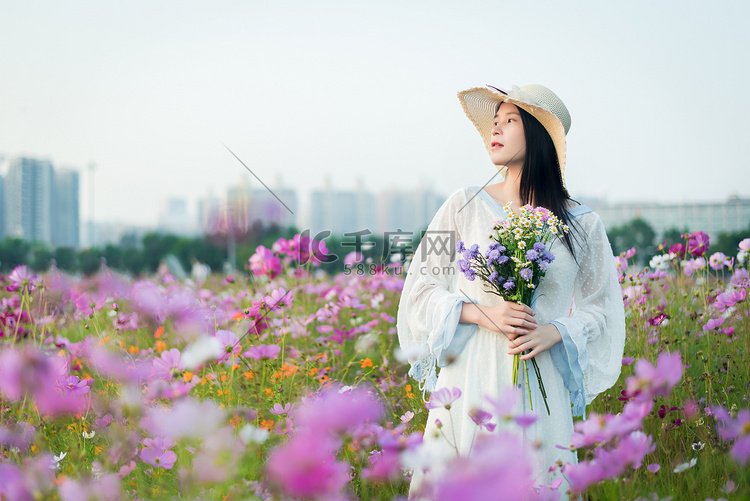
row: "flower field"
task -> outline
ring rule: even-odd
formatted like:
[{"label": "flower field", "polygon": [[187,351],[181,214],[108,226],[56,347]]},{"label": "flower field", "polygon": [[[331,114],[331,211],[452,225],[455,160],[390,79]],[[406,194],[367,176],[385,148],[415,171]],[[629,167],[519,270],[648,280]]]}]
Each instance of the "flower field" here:
[{"label": "flower field", "polygon": [[[590,405],[567,446],[578,450],[578,465],[550,465],[555,481],[542,486],[531,477],[531,448],[508,430],[508,425],[522,426],[534,417],[517,414],[516,393],[497,396],[471,415],[478,428],[473,454],[439,466],[419,448],[427,414],[421,391],[407,375],[408,365],[398,347],[395,320],[403,278],[391,268],[346,256],[348,272],[332,277],[318,271],[310,242],[298,236],[257,250],[244,274],[210,276],[205,283],[179,282],[169,275],[137,280],[106,270],[86,279],[53,271],[37,277],[22,265],[4,277],[0,297],[0,500],[233,499],[405,499],[409,489],[409,470],[415,466],[444,469],[421,493],[433,499],[559,499],[565,488],[588,499],[750,499],[750,309],[746,296],[750,283],[747,268],[749,238],[742,242],[736,256],[709,253],[709,239],[698,231],[655,257],[644,271],[629,266],[630,252],[616,258],[622,281],[628,334],[620,382]],[[434,392],[428,406],[448,406],[461,396],[457,388]]]}]

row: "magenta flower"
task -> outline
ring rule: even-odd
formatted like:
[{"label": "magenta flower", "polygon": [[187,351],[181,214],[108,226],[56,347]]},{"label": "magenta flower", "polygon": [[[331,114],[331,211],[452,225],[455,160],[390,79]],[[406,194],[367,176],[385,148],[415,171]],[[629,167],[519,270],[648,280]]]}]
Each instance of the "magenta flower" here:
[{"label": "magenta flower", "polygon": [[269,412],[274,415],[278,415],[287,414],[290,412],[291,408],[291,404],[287,403],[287,404],[283,406],[278,403],[276,403],[270,410]]},{"label": "magenta flower", "polygon": [[674,254],[680,257],[681,259],[684,258],[686,250],[685,246],[681,243],[675,243],[669,248],[669,252],[670,254]]},{"label": "magenta flower", "polygon": [[634,361],[634,357],[623,357],[622,361],[622,365],[626,365],[631,366]]},{"label": "magenta flower", "polygon": [[712,410],[718,422],[718,432],[722,439],[726,441],[735,441],[730,453],[740,464],[744,465],[750,458],[750,409],[743,409],[738,413],[737,417],[734,421],[726,410],[721,407],[717,407]]},{"label": "magenta flower", "polygon": [[249,265],[250,269],[255,276],[261,276],[265,275],[272,279],[279,275],[283,270],[281,261],[272,250],[268,249],[261,245],[256,248],[256,252],[249,259]]},{"label": "magenta flower", "polygon": [[426,404],[427,409],[434,409],[443,408],[450,409],[453,402],[455,402],[461,395],[460,389],[456,388],[442,388],[430,394],[430,400]]},{"label": "magenta flower", "polygon": [[170,449],[175,446],[175,442],[161,437],[147,438],[143,440],[144,447],[140,452],[139,457],[145,462],[154,466],[167,469],[171,469],[176,461],[177,457],[176,453]]},{"label": "magenta flower", "polygon": [[713,318],[708,320],[708,322],[701,328],[706,332],[715,330],[719,328],[724,322],[726,320],[722,317],[720,317],[715,319]]},{"label": "magenta flower", "polygon": [[161,357],[153,360],[154,375],[167,381],[171,380],[186,369],[181,360],[181,355],[179,349],[175,348],[161,352]]},{"label": "magenta flower", "polygon": [[690,276],[694,272],[704,269],[706,265],[705,259],[702,257],[698,257],[687,261],[682,261],[682,265],[683,271],[686,276]]},{"label": "magenta flower", "polygon": [[701,231],[697,231],[690,235],[688,239],[688,250],[693,256],[698,257],[702,256],[708,251],[709,245],[709,238],[707,234]]},{"label": "magenta flower", "polygon": [[277,357],[280,352],[280,347],[274,344],[268,345],[263,344],[261,345],[255,345],[251,346],[247,352],[245,352],[245,356],[257,360],[272,359]]},{"label": "magenta flower", "polygon": [[64,377],[66,376],[58,376],[57,381],[57,387],[62,389],[67,393],[77,395],[88,393],[90,390],[90,386],[94,383],[94,379],[85,379],[81,380],[78,376],[72,376]]},{"label": "magenta flower", "polygon": [[660,465],[657,463],[652,463],[648,465],[647,468],[651,473],[655,473],[659,471],[660,469]]}]

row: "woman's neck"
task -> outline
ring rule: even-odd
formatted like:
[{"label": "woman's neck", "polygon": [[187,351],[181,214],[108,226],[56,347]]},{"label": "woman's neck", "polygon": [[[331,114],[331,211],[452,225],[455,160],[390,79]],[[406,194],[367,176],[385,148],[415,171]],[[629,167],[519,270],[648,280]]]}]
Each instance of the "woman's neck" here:
[{"label": "woman's neck", "polygon": [[512,206],[514,210],[518,210],[518,208],[522,206],[520,192],[520,183],[521,173],[520,169],[511,168],[507,170],[504,182],[499,183],[491,186],[493,192],[491,193],[497,200],[506,202],[512,202]]}]

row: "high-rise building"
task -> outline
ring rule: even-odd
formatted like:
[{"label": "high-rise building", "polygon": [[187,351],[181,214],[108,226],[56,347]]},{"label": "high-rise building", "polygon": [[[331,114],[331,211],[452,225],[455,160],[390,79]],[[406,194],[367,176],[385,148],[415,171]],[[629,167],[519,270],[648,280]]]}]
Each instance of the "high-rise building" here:
[{"label": "high-rise building", "polygon": [[52,239],[53,170],[50,161],[25,158],[17,158],[11,160],[4,186],[6,231],[9,236],[19,237],[28,240],[50,244]]},{"label": "high-rise building", "polygon": [[370,233],[376,233],[378,206],[377,201],[373,194],[360,188],[350,191],[334,190],[327,186],[322,189],[311,192],[309,216],[310,229],[315,234],[322,231],[330,231],[332,236],[342,238],[345,233],[360,232],[367,229]]},{"label": "high-rise building", "polygon": [[177,235],[190,236],[195,235],[195,219],[189,211],[187,200],[179,198],[171,198],[162,201],[162,205],[158,219],[158,228],[160,231]]},{"label": "high-rise building", "polygon": [[79,174],[75,171],[64,169],[55,171],[50,161],[21,157],[9,161],[5,180],[0,185],[3,196],[2,218],[4,222],[4,235],[56,246],[78,247],[79,243]]},{"label": "high-rise building", "polygon": [[52,243],[55,247],[71,247],[75,248],[79,247],[80,237],[79,196],[79,173],[73,170],[65,169],[54,170],[54,184]]}]

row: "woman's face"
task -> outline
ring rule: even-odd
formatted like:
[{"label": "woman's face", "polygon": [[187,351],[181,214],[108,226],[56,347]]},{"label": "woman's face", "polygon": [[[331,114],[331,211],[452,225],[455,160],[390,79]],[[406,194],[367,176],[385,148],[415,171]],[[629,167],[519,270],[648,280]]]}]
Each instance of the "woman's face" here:
[{"label": "woman's face", "polygon": [[491,131],[491,150],[490,155],[493,165],[522,168],[525,159],[526,149],[526,145],[523,125],[519,111],[515,105],[508,103],[502,103],[495,116],[494,125]]}]

